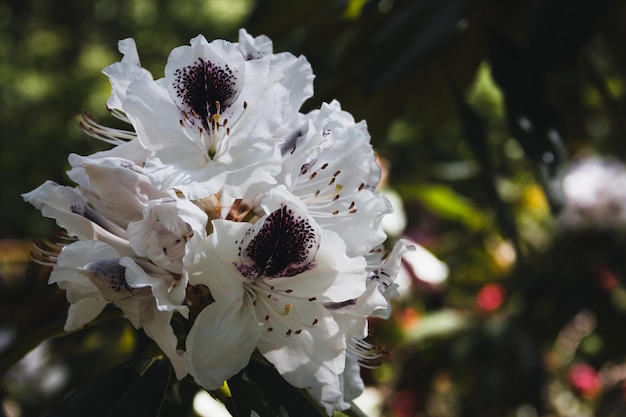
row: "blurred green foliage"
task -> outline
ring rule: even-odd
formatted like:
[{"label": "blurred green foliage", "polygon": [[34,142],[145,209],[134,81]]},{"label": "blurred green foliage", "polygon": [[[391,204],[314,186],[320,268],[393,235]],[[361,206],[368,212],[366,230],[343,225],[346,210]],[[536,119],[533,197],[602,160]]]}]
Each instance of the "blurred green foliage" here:
[{"label": "blurred green foliage", "polygon": [[[431,250],[450,267],[448,282],[435,286],[417,280],[409,296],[398,302],[392,320],[373,323],[374,333],[393,352],[383,367],[363,375],[385,393],[384,416],[510,416],[623,415],[626,345],[620,331],[626,321],[626,237],[622,229],[557,232],[553,221],[564,203],[559,184],[568,160],[591,153],[626,158],[626,118],[624,98],[626,67],[626,3],[618,1],[559,0],[329,0],[311,1],[193,0],[175,3],[162,0],[113,0],[79,1],[13,0],[0,4],[0,172],[4,193],[0,219],[0,238],[26,238],[50,235],[55,225],[19,198],[49,178],[65,185],[68,153],[88,154],[103,147],[79,131],[76,116],[86,109],[106,125],[117,123],[106,112],[109,83],[99,70],[119,59],[115,42],[128,36],[136,39],[143,66],[160,78],[169,51],[201,32],[208,38],[236,39],[237,28],[244,25],[252,35],[267,34],[274,42],[274,50],[306,55],[316,75],[315,96],[304,105],[307,111],[335,98],[358,119],[366,119],[377,151],[388,170],[385,185],[401,194],[407,215],[406,235]],[[53,341],[49,345],[74,372],[62,389],[80,386],[97,373],[124,360],[149,357],[155,349],[146,338],[115,320]],[[30,264],[20,284],[0,286],[2,325],[18,338],[63,320],[66,306],[62,292],[45,285],[47,273]],[[27,387],[4,382],[2,394],[19,400],[26,415],[41,415],[61,401],[62,392],[28,398]],[[606,375],[600,392],[583,391],[569,379],[568,371],[575,363],[587,363]],[[188,387],[179,387],[179,396],[165,401],[163,415],[181,414],[180,399],[194,394]],[[503,296],[502,304],[487,312],[477,301],[484,288]],[[86,373],[86,364],[100,364]]]}]

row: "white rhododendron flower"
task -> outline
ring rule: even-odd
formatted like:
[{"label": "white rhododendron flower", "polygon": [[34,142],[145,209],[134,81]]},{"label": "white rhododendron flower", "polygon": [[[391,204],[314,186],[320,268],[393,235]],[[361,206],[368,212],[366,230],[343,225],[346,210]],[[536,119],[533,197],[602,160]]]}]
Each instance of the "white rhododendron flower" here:
[{"label": "white rhododendron flower", "polygon": [[[223,190],[239,197],[252,194],[258,189],[274,183],[280,167],[278,150],[274,143],[273,130],[293,117],[303,102],[312,92],[312,72],[307,60],[287,54],[273,55],[266,45],[260,49],[254,46],[254,41],[245,31],[239,35],[245,42],[241,48],[236,44],[219,40],[209,43],[202,35],[192,39],[190,46],[181,46],[173,50],[165,67],[165,77],[155,81],[149,73],[135,71],[132,63],[124,64],[129,69],[122,71],[119,64],[107,72],[116,91],[115,103],[120,102],[120,108],[132,123],[139,141],[151,153],[144,165],[161,189],[176,188],[192,199],[199,199]],[[132,43],[124,43],[120,49],[134,58],[137,54]],[[127,83],[127,90],[120,91]]]},{"label": "white rhododendron flower", "polygon": [[186,375],[186,365],[176,350],[177,339],[170,325],[170,320],[175,310],[187,317],[188,308],[181,304],[184,298],[186,282],[176,280],[171,274],[148,263],[120,255],[115,249],[103,242],[88,240],[73,243],[63,248],[48,282],[56,283],[67,292],[67,299],[71,304],[65,326],[66,331],[78,329],[96,317],[109,302],[117,305],[136,328],[143,328],[148,336],[150,336],[170,359],[178,377]]},{"label": "white rhododendron flower", "polygon": [[614,159],[603,159],[599,157],[587,157],[574,162],[567,171],[563,180],[563,190],[565,197],[565,204],[558,218],[559,224],[565,227],[575,228],[598,227],[612,228],[626,226],[626,167],[620,162]]},{"label": "white rhododendron flower", "polygon": [[[74,331],[95,319],[108,303],[117,306],[136,328],[142,328],[171,361],[179,379],[189,373],[204,389],[215,390],[247,366],[253,354],[271,364],[287,382],[308,392],[329,413],[346,408],[364,389],[359,368],[378,366],[386,351],[369,343],[368,317],[388,317],[397,286],[394,282],[403,255],[412,245],[398,241],[389,253],[385,253],[382,218],[393,210],[388,200],[376,190],[381,176],[365,121],[357,122],[336,100],[304,115],[298,110],[313,93],[313,74],[307,59],[287,53],[274,53],[271,40],[264,36],[253,37],[241,29],[238,42],[208,41],[201,35],[170,52],[162,78],[157,79],[141,65],[134,40],[119,41],[122,60],[103,69],[113,88],[107,103],[112,115],[129,124],[129,131],[105,127],[85,113],[80,125],[87,134],[112,145],[110,149],[83,156],[71,154],[69,177],[77,186],[66,186],[48,181],[22,197],[63,229],[52,242],[35,244],[34,260],[54,267],[50,281],[65,290],[70,306],[65,329]],[[185,320],[178,335],[173,332],[172,319]]]},{"label": "white rhododendron flower", "polygon": [[137,255],[149,258],[154,264],[169,271],[182,273],[182,259],[185,253],[185,246],[188,239],[196,233],[204,236],[208,218],[207,214],[189,200],[165,198],[151,201],[143,210],[143,219],[128,225],[128,232],[130,244]]},{"label": "white rhododendron flower", "polygon": [[[392,211],[388,200],[376,192],[375,187],[380,179],[381,171],[375,160],[365,122],[356,123],[350,114],[342,110],[338,101],[328,104],[324,103],[320,110],[314,111],[297,121],[298,126],[281,142],[283,168],[278,181],[306,205],[309,212],[322,227],[338,232],[346,242],[350,253],[365,253],[385,240],[386,236],[382,228],[382,216]],[[279,192],[280,186],[269,192]],[[357,223],[361,227],[353,227]]]},{"label": "white rhododendron flower", "polygon": [[[218,220],[213,222],[214,232],[206,239],[196,242],[185,261],[185,268],[191,283],[207,285],[215,301],[200,313],[188,336],[186,356],[190,363],[190,372],[199,383],[209,389],[219,388],[225,379],[235,374],[246,365],[254,348],[258,349],[292,385],[302,388],[319,387],[339,384],[338,376],[343,371],[347,341],[345,334],[325,307],[324,303],[339,303],[360,296],[366,290],[365,271],[366,263],[364,257],[350,257],[346,255],[345,243],[333,232],[320,229],[313,220],[294,208],[283,206],[253,225]],[[219,323],[214,322],[216,317],[220,317]],[[328,402],[323,396],[320,401]]]}]

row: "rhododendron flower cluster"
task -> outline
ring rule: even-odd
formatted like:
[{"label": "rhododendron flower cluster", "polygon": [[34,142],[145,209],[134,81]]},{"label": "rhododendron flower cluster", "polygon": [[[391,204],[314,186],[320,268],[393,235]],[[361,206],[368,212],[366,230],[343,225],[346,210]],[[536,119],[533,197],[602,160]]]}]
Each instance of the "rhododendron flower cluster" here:
[{"label": "rhododendron flower cluster", "polygon": [[[104,69],[113,89],[107,104],[112,114],[132,126],[127,130],[109,128],[84,115],[81,125],[87,134],[112,144],[111,149],[86,156],[70,155],[69,178],[77,185],[67,186],[48,181],[23,197],[65,231],[58,248],[36,247],[37,260],[55,266],[49,280],[65,290],[70,306],[65,328],[73,331],[93,320],[111,302],[138,328],[143,328],[170,360],[179,379],[189,374],[205,389],[216,389],[246,366],[255,351],[264,356],[290,384],[307,390],[329,412],[347,407],[363,388],[359,366],[377,366],[383,351],[367,342],[367,317],[388,315],[390,298],[396,293],[393,283],[403,254],[411,247],[401,240],[386,254],[381,218],[391,210],[388,201],[376,191],[380,175],[365,122],[358,122],[335,101],[305,115],[298,110],[313,93],[313,74],[307,59],[287,53],[273,53],[271,41],[266,36],[253,37],[241,29],[238,43],[196,37],[171,52],[162,78],[156,79],[141,65],[133,39],[119,41],[122,60]],[[188,324],[186,335],[176,335],[171,324],[174,315]]]}]

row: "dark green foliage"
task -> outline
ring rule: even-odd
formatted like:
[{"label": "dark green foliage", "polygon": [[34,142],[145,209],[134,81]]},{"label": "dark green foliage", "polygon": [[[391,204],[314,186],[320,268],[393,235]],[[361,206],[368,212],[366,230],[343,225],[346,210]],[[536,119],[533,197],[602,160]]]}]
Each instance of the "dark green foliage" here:
[{"label": "dark green foliage", "polygon": [[68,397],[64,402],[51,413],[47,417],[91,416],[114,417],[154,417],[158,416],[170,377],[171,366],[168,360],[160,359],[153,359],[131,362],[120,365],[100,375]]}]

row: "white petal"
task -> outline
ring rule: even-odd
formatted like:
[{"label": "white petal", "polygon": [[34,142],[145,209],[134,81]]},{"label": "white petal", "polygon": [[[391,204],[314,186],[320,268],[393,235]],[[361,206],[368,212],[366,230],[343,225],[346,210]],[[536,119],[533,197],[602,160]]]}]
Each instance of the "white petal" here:
[{"label": "white petal", "polygon": [[136,78],[147,71],[141,67],[139,57],[136,48],[135,42],[131,37],[118,41],[118,49],[124,55],[121,61],[104,68],[103,73],[108,76],[112,86],[113,91],[107,102],[108,109],[115,109],[122,110],[122,103],[125,97],[129,84]]},{"label": "white petal", "polygon": [[[399,293],[395,290],[394,283],[401,266],[402,257],[405,253],[415,250],[415,246],[406,240],[399,240],[387,256],[381,246],[376,251],[372,251],[367,257],[368,267],[368,280],[378,283],[379,289],[385,298],[389,300]],[[375,310],[371,315],[377,317],[388,318],[391,312],[390,306],[387,302],[387,307],[382,309]]]},{"label": "white petal", "polygon": [[143,218],[139,221],[128,224],[128,233],[130,245],[139,256],[147,257],[158,266],[176,273],[182,273],[182,259],[186,249],[186,243],[191,234],[198,233],[204,235],[208,219],[207,214],[189,200],[166,198],[150,201],[143,210]]},{"label": "white petal", "polygon": [[193,285],[202,284],[208,286],[214,299],[219,299],[225,297],[231,297],[242,298],[244,290],[243,285],[244,278],[237,270],[234,264],[238,257],[237,241],[241,240],[251,225],[244,223],[239,223],[222,220],[212,220],[213,233],[204,239],[194,235],[190,240],[188,252],[183,259],[185,272],[189,278],[189,283]]},{"label": "white petal", "polygon": [[102,311],[108,302],[101,297],[94,293],[92,293],[71,304],[69,308],[66,322],[64,328],[65,331],[70,331],[78,329],[95,319]]},{"label": "white petal", "polygon": [[126,257],[119,260],[120,264],[126,268],[125,275],[126,281],[131,288],[144,288],[149,287],[156,302],[156,308],[160,311],[178,311],[186,317],[188,313],[188,308],[182,304],[182,300],[179,294],[173,292],[174,288],[182,286],[184,288],[186,285],[186,280],[176,281],[167,271],[159,270],[155,267],[150,271],[145,271],[150,265],[141,266],[133,259]]},{"label": "white petal", "polygon": [[339,302],[359,297],[366,290],[365,269],[366,264],[363,257],[349,257],[346,253],[345,242],[335,233],[328,230],[322,230],[321,243],[314,262],[314,267],[294,277],[288,278],[275,278],[270,281],[277,290],[290,289],[301,296],[316,297],[319,302]]},{"label": "white petal", "polygon": [[[283,154],[283,168],[291,170],[292,174],[280,173],[291,192],[307,204],[310,213],[322,227],[335,231],[345,240],[350,254],[363,254],[384,241],[386,237],[381,224],[383,216],[392,210],[390,203],[374,190],[380,176],[380,169],[376,164],[365,122],[356,123],[350,114],[341,110],[338,102],[322,105],[320,110],[308,114],[309,126],[306,135],[298,141],[296,151]],[[306,155],[307,162],[300,166],[289,159],[296,158],[300,163]],[[297,177],[292,176],[294,168],[298,168]],[[325,139],[320,142],[320,137]]]},{"label": "white petal", "polygon": [[115,249],[105,243],[96,241],[78,241],[64,247],[50,276],[49,283],[56,283],[62,289],[66,289],[66,298],[71,304],[65,326],[65,330],[73,330],[81,327],[96,317],[102,310],[108,302],[102,296],[96,285],[87,278],[79,269],[98,258],[104,259],[119,256]]},{"label": "white petal", "polygon": [[181,354],[176,350],[177,344],[177,338],[170,324],[171,318],[173,313],[170,311],[160,311],[156,309],[150,309],[148,314],[144,322],[143,328],[145,332],[159,347],[166,355],[172,364],[178,381],[188,374],[186,363]]},{"label": "white petal", "polygon": [[241,28],[239,31],[239,48],[245,60],[258,59],[273,53],[273,45],[271,39],[263,35],[253,38],[245,29]]},{"label": "white petal", "polygon": [[112,158],[121,158],[126,159],[132,162],[136,165],[142,166],[147,158],[150,154],[150,151],[143,147],[141,143],[138,139],[133,139],[107,150],[94,153],[88,157],[93,159]]},{"label": "white petal", "polygon": [[238,372],[247,365],[261,335],[261,328],[249,308],[241,298],[224,297],[204,308],[198,316],[187,337],[184,357],[188,364],[190,373],[198,383],[208,390],[220,388],[226,380]]},{"label": "white petal", "polygon": [[336,323],[327,311],[318,303],[284,297],[285,301],[291,301],[292,307],[289,313],[284,316],[274,314],[270,319],[271,332],[266,327],[258,346],[259,350],[276,368],[281,375],[291,384],[300,388],[312,387],[333,383],[344,368],[346,343],[344,335],[340,331]]},{"label": "white petal", "polygon": [[275,71],[281,74],[280,84],[284,86],[289,93],[289,106],[295,109],[299,109],[306,99],[313,95],[313,74],[311,66],[303,56],[297,57],[289,53],[283,53],[273,54],[273,47],[272,42],[268,37],[261,35],[254,38],[247,33],[244,28],[239,30],[239,49],[246,60],[268,59]]},{"label": "white petal", "polygon": [[122,254],[132,254],[127,240],[117,235],[88,219],[86,215],[96,214],[87,205],[81,193],[76,189],[65,186],[61,186],[52,181],[47,181],[31,192],[22,195],[25,200],[40,210],[44,216],[55,219],[58,226],[65,229],[69,236],[74,236],[81,240],[99,240],[107,243],[114,247]]},{"label": "white petal", "polygon": [[165,76],[169,93],[177,107],[182,111],[198,119],[198,123],[208,129],[211,124],[211,116],[215,114],[233,114],[227,108],[237,100],[242,87],[245,69],[242,56],[238,54],[234,46],[227,42],[213,42],[209,44],[204,37],[200,35],[191,40],[191,46],[181,46],[174,49],[170,54],[165,70]]},{"label": "white petal", "polygon": [[69,161],[73,168],[68,172],[68,176],[75,182],[80,185],[87,194],[91,205],[100,213],[123,227],[129,223],[140,219],[144,207],[150,200],[163,197],[163,193],[152,184],[151,180],[141,167],[128,160],[120,158],[103,158],[93,159],[89,157],[84,157],[74,154],[70,154]]},{"label": "white petal", "polygon": [[183,153],[189,153],[199,149],[199,144],[192,141],[184,133],[180,125],[181,114],[169,95],[164,80],[155,81],[147,73],[132,82],[129,87],[127,96],[124,102],[124,108],[135,129],[138,139],[144,147],[152,152],[175,146],[180,148]]},{"label": "white petal", "polygon": [[344,397],[344,401],[349,402],[361,395],[365,387],[362,379],[360,373],[361,368],[358,362],[352,358],[347,357],[344,373],[341,375],[342,389]]}]

